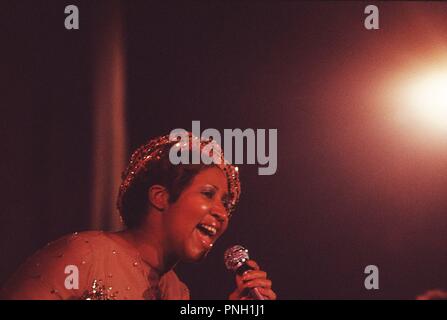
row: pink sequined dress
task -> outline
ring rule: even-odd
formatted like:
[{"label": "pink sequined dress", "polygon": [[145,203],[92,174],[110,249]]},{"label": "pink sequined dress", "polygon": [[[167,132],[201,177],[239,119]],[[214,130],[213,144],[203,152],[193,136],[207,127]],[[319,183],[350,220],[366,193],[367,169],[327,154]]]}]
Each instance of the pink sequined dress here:
[{"label": "pink sequined dress", "polygon": [[154,269],[142,259],[137,250],[125,242],[118,239],[110,233],[98,231],[89,231],[66,236],[49,244],[29,258],[6,284],[2,289],[1,296],[7,299],[44,299],[51,300],[55,299],[120,300],[153,300],[157,299],[170,300],[186,300],[190,298],[188,288],[177,276],[172,270],[160,277]]}]

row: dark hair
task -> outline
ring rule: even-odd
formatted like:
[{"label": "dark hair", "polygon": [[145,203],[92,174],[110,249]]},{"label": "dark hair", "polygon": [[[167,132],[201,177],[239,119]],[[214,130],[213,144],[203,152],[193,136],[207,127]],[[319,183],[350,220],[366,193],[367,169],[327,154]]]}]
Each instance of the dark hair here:
[{"label": "dark hair", "polygon": [[124,223],[129,228],[133,228],[137,227],[142,223],[143,219],[147,213],[150,205],[147,192],[150,186],[158,184],[163,186],[168,190],[170,203],[174,203],[179,197],[182,192],[192,181],[195,176],[203,170],[215,165],[195,164],[185,164],[173,165],[170,161],[168,157],[170,145],[167,145],[159,160],[151,161],[150,166],[136,177],[132,183],[122,195],[120,213]]}]

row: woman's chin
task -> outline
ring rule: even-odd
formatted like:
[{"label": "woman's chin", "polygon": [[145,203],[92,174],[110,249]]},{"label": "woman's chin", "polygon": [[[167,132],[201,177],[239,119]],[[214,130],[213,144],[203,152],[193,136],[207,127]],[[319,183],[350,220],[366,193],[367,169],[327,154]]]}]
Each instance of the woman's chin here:
[{"label": "woman's chin", "polygon": [[213,242],[210,238],[205,236],[196,229],[193,233],[191,237],[187,242],[184,248],[183,253],[183,261],[190,262],[198,262],[204,259],[213,246]]},{"label": "woman's chin", "polygon": [[200,262],[204,260],[206,256],[206,253],[200,253],[202,254],[194,255],[189,255],[182,261],[189,263],[196,263]]},{"label": "woman's chin", "polygon": [[199,262],[203,260],[207,255],[209,251],[209,248],[204,248],[203,246],[199,246],[195,245],[196,246],[189,246],[184,252],[183,258],[182,260],[186,262]]}]

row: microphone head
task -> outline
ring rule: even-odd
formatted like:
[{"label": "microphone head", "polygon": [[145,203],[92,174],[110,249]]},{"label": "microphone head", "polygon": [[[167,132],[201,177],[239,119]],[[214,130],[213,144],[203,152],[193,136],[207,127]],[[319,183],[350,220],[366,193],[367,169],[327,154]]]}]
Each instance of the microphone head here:
[{"label": "microphone head", "polygon": [[245,264],[245,262],[250,259],[249,258],[248,250],[243,247],[244,246],[238,245],[234,245],[226,250],[224,254],[224,262],[227,269],[236,272],[241,266]]}]

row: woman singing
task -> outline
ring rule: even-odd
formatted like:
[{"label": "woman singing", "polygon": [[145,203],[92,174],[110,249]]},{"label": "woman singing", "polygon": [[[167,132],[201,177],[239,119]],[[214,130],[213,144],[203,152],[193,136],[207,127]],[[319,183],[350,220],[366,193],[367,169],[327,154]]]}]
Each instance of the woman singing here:
[{"label": "woman singing", "polygon": [[[49,244],[28,259],[2,289],[2,297],[9,299],[151,299],[190,299],[189,290],[173,271],[179,261],[192,262],[199,261],[204,258],[218,238],[225,232],[240,195],[240,184],[237,168],[223,161],[223,153],[209,154],[211,158],[220,157],[222,161],[209,164],[172,164],[169,157],[171,146],[178,146],[180,142],[170,140],[167,135],[152,140],[135,151],[124,174],[118,197],[117,206],[126,227],[124,231],[115,233],[98,231],[90,231],[71,234]],[[250,299],[249,288],[257,287],[260,293],[267,299],[277,299],[271,288],[271,282],[255,262],[251,260],[247,263],[255,269],[236,276],[236,290],[229,295],[229,299]],[[211,141],[199,141],[200,150],[195,150],[190,143],[180,146],[192,152],[202,152]]]}]

